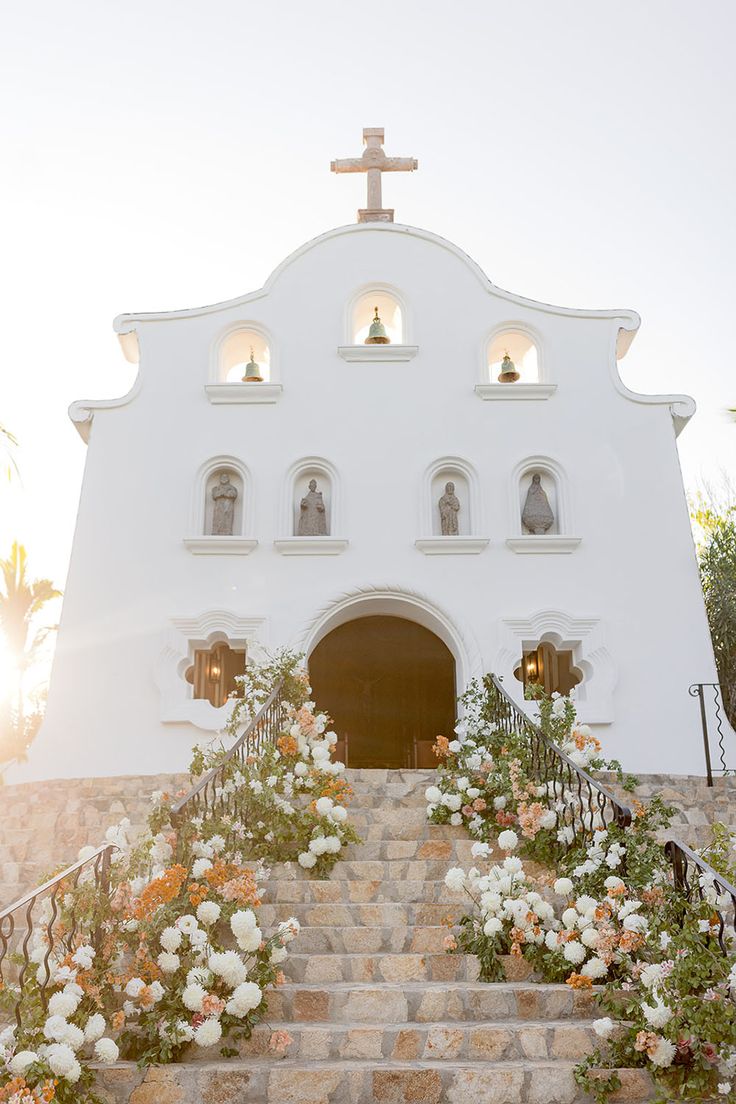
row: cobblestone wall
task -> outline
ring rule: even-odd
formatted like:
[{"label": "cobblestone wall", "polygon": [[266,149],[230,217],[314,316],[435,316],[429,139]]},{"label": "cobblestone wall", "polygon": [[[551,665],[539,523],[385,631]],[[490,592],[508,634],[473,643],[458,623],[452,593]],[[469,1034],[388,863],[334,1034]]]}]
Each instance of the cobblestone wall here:
[{"label": "cobblestone wall", "polygon": [[150,805],[150,795],[155,789],[175,793],[189,784],[186,775],[149,775],[61,780],[3,786],[0,790],[0,907],[9,904],[60,866],[74,860],[82,846],[101,843],[107,827],[127,816],[137,832],[144,826]]}]

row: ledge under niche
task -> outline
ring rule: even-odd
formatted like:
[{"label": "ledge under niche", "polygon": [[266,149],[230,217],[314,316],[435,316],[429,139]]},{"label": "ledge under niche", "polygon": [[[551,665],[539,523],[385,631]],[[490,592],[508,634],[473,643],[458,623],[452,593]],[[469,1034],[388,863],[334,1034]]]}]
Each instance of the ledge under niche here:
[{"label": "ledge under niche", "polygon": [[426,555],[469,554],[479,554],[490,544],[490,538],[467,536],[437,536],[418,538],[415,542],[415,547]]},{"label": "ledge under niche", "polygon": [[557,389],[557,385],[552,383],[543,383],[539,382],[531,383],[513,382],[515,383],[480,383],[475,385],[475,393],[480,399],[488,401],[493,400],[501,401],[516,400],[546,400],[553,396]]},{"label": "ledge under niche", "polygon": [[345,551],[349,544],[348,539],[329,536],[294,536],[275,540],[273,544],[275,550],[282,555],[336,555]]},{"label": "ledge under niche", "polygon": [[418,353],[418,346],[393,344],[383,345],[360,345],[340,346],[337,351],[339,356],[347,362],[383,362],[387,363],[409,361]]},{"label": "ledge under niche", "polygon": [[214,404],[271,404],[277,402],[281,397],[284,388],[280,383],[262,382],[224,382],[205,384],[205,390],[210,402]]},{"label": "ledge under niche", "polygon": [[183,544],[193,555],[247,555],[257,547],[258,543],[257,539],[225,535],[203,535],[183,538]]},{"label": "ledge under niche", "polygon": [[558,534],[540,535],[527,534],[507,539],[506,544],[513,552],[521,554],[560,554],[571,553],[580,545],[582,538]]}]

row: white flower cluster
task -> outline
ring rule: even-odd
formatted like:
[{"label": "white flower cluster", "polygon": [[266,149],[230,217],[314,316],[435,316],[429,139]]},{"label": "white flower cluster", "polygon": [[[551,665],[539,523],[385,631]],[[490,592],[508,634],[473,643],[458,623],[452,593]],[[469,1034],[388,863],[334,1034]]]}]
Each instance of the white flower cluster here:
[{"label": "white flower cluster", "polygon": [[83,1070],[77,1055],[87,1046],[93,1049],[94,1057],[99,1061],[107,1063],[116,1062],[120,1052],[113,1039],[104,1036],[107,1029],[105,1018],[99,1012],[89,1016],[84,1023],[76,1023],[70,1018],[77,1014],[83,995],[83,990],[76,982],[70,981],[51,995],[48,1005],[48,1014],[43,1027],[43,1035],[47,1041],[33,1050],[22,1050],[7,1058],[14,1039],[14,1029],[4,1033],[2,1041],[8,1069],[13,1076],[23,1076],[28,1067],[40,1060],[47,1062],[53,1074],[71,1083],[77,1083]]},{"label": "white flower cluster", "polygon": [[605,865],[612,870],[619,868],[626,852],[626,847],[617,842],[607,844],[609,834],[607,829],[603,828],[594,832],[593,840],[586,852],[586,857],[583,862],[574,868],[573,873],[575,877],[581,877],[595,872]]},{"label": "white flower cluster", "polygon": [[[523,934],[520,942],[542,944],[547,930],[553,934],[559,924],[555,919],[553,906],[528,885],[528,880],[521,859],[510,855],[499,865],[494,865],[483,875],[475,866],[466,873],[461,867],[451,868],[445,877],[445,884],[453,893],[465,889],[477,903],[480,915],[479,924],[486,936],[494,938],[504,932],[509,935],[512,929]],[[473,849],[474,857],[487,858],[487,844],[476,844]]]}]

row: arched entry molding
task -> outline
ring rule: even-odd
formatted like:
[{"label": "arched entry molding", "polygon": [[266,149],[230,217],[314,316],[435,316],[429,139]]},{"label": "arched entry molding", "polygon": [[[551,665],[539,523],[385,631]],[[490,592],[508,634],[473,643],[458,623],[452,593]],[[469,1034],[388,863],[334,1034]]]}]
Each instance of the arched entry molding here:
[{"label": "arched entry molding", "polygon": [[298,648],[308,657],[320,641],[332,630],[357,618],[375,615],[394,616],[416,622],[435,634],[447,646],[455,661],[456,668],[457,694],[461,694],[473,677],[481,677],[483,672],[481,654],[477,643],[468,631],[459,627],[442,608],[420,593],[394,586],[372,586],[357,589],[343,594],[321,609],[305,628]]}]

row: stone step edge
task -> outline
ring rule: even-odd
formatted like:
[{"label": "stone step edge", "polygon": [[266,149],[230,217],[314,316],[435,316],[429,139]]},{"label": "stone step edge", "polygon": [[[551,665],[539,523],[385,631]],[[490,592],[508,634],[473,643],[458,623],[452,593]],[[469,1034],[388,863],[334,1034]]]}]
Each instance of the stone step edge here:
[{"label": "stone step edge", "polygon": [[[564,983],[554,983],[527,981],[506,981],[492,982],[472,981],[464,979],[443,981],[434,979],[401,982],[359,981],[301,982],[288,979],[277,987],[276,992],[294,989],[320,991],[352,991],[357,990],[404,991],[449,990],[475,988],[479,990],[515,993],[521,991],[571,992],[570,987]],[[595,994],[603,991],[603,986],[593,986],[584,992]],[[334,957],[332,954],[324,957]]]},{"label": "stone step edge", "polygon": [[[476,1069],[479,1063],[465,1059],[448,1059],[442,1060],[422,1059],[401,1061],[384,1058],[372,1060],[366,1059],[316,1059],[280,1057],[266,1058],[256,1056],[239,1059],[177,1063],[162,1067],[173,1072],[190,1070],[199,1073],[211,1071],[224,1072],[241,1068],[245,1070],[272,1069],[338,1070],[342,1072],[381,1070],[401,1071],[408,1070],[435,1070],[439,1067],[448,1071],[461,1070],[468,1067]],[[579,1062],[574,1059],[553,1058],[498,1061],[482,1061],[484,1068],[490,1071],[507,1072],[514,1069],[529,1070],[572,1070]],[[121,1061],[110,1064],[88,1063],[93,1070],[101,1072],[120,1070],[140,1072],[141,1067],[134,1061]],[[647,1074],[641,1067],[619,1067],[619,1071],[631,1069],[638,1074]]]},{"label": "stone step edge", "polygon": [[534,1028],[546,1029],[592,1027],[593,1018],[577,1017],[572,1016],[565,1019],[551,1019],[490,1018],[461,1020],[367,1021],[354,1020],[342,1021],[284,1020],[264,1022],[254,1025],[254,1031],[295,1030],[301,1031],[315,1029],[343,1032],[357,1030],[367,1030],[396,1031],[409,1030],[414,1032],[439,1028],[453,1031],[458,1029],[475,1030],[479,1027],[506,1030]]}]

